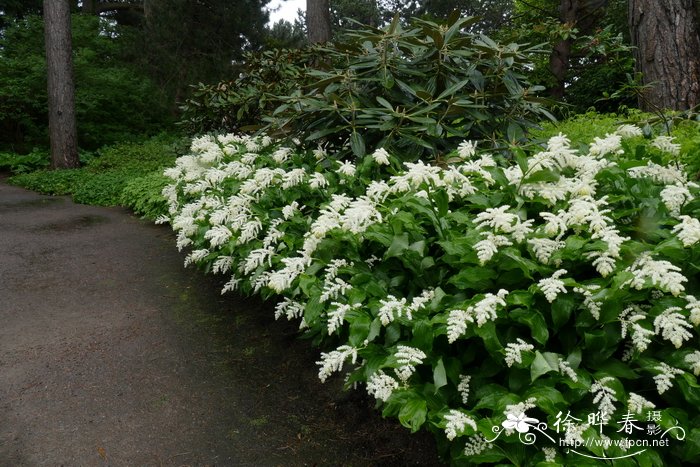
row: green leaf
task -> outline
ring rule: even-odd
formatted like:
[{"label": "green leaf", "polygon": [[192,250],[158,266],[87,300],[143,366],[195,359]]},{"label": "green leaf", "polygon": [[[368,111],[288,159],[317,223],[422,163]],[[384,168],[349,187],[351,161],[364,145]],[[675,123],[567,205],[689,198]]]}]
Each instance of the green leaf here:
[{"label": "green leaf", "polygon": [[361,157],[365,155],[365,144],[364,139],[361,134],[357,132],[353,132],[350,138],[350,143],[351,149],[354,155],[358,157]]},{"label": "green leaf", "polygon": [[380,96],[377,96],[376,99],[378,103],[389,110],[393,111],[394,110],[393,107],[387,100]]},{"label": "green leaf", "polygon": [[509,315],[514,321],[527,325],[530,330],[532,338],[540,344],[545,345],[549,337],[549,333],[546,321],[543,316],[539,311],[530,309],[515,309],[510,312]]},{"label": "green leaf", "polygon": [[525,399],[533,397],[537,400],[537,407],[550,415],[555,415],[560,411],[568,409],[567,402],[562,393],[553,387],[547,386],[538,386],[531,389],[525,393],[524,398]]},{"label": "green leaf", "polygon": [[523,184],[531,183],[548,182],[557,182],[561,176],[556,172],[549,169],[542,169],[544,170],[539,170],[529,175],[523,180]]},{"label": "green leaf", "polygon": [[686,437],[684,441],[683,454],[683,459],[688,462],[693,462],[700,458],[700,429],[696,428],[692,428]]},{"label": "green leaf", "polygon": [[427,414],[427,404],[424,399],[416,397],[408,400],[401,408],[399,412],[399,420],[402,425],[407,428],[410,428],[412,433],[416,433],[425,422]]},{"label": "green leaf", "polygon": [[573,311],[576,307],[577,303],[574,296],[570,294],[568,295],[562,295],[560,294],[551,305],[551,311],[554,328],[557,329],[561,328],[569,319]]},{"label": "green leaf", "polygon": [[384,256],[388,258],[393,257],[398,257],[402,255],[404,251],[409,248],[409,238],[408,233],[402,233],[404,234],[394,236],[391,244]]},{"label": "green leaf", "polygon": [[457,274],[449,279],[448,283],[452,284],[461,289],[466,290],[470,289],[479,291],[491,288],[493,285],[493,280],[497,278],[497,273],[492,268],[478,267],[466,267]]},{"label": "green leaf", "polygon": [[443,386],[447,385],[447,378],[444,363],[441,357],[438,362],[433,371],[433,379],[435,386],[435,393]]},{"label": "green leaf", "polygon": [[533,382],[541,376],[551,371],[558,372],[558,356],[550,352],[543,354],[538,351],[535,351],[535,357],[531,365],[531,381]]},{"label": "green leaf", "polygon": [[[365,339],[367,339],[370,333],[371,323],[371,319],[363,312],[352,317],[352,320],[349,327],[349,335],[348,339],[350,344],[355,347],[361,346]],[[347,321],[351,321],[349,317]]]}]

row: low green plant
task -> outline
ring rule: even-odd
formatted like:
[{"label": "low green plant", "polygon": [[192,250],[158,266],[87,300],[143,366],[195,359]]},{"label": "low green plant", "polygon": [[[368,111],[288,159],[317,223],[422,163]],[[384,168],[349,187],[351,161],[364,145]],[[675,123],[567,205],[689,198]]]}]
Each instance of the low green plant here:
[{"label": "low green plant", "polygon": [[0,153],[0,170],[7,170],[15,174],[31,172],[37,170],[48,167],[49,163],[49,154],[45,151],[36,149],[27,154],[5,153]]},{"label": "low green plant", "polygon": [[168,213],[168,205],[166,200],[162,193],[163,189],[169,184],[170,180],[159,172],[154,172],[147,175],[129,180],[124,187],[118,203],[131,209],[137,214],[141,215],[147,219],[154,220]]},{"label": "low green plant", "polygon": [[666,153],[664,163],[679,163],[685,166],[692,179],[700,179],[700,121],[695,113],[677,113],[669,112],[659,115],[632,110],[615,114],[602,114],[594,112],[587,112],[562,121],[543,123],[540,129],[536,129],[531,132],[532,137],[538,139],[547,139],[560,133],[566,134],[575,147],[584,148],[594,137],[615,132],[616,128],[623,123],[634,124],[642,128],[647,138],[651,139],[653,134],[666,134],[673,137],[680,148],[678,154]]},{"label": "low green plant", "polygon": [[[155,210],[155,198],[141,200],[128,196],[137,193],[133,180],[154,174],[155,179],[159,177],[164,167],[171,165],[178,155],[183,154],[182,139],[176,136],[163,134],[141,142],[122,143],[102,148],[95,153],[84,154],[85,165],[79,169],[65,170],[41,170],[12,177],[10,182],[43,193],[59,195],[71,194],[77,203],[109,206],[118,205],[124,202],[130,205],[153,205]],[[129,186],[129,194],[123,196],[123,191]],[[148,192],[148,187],[144,187],[144,197]]]},{"label": "low green plant", "polygon": [[[602,462],[662,466],[693,462],[700,452],[700,340],[697,335],[700,324],[700,187],[664,159],[680,150],[666,135],[647,140],[638,126],[626,125],[576,151],[564,135],[553,136],[540,151],[515,150],[505,157],[477,151],[474,142],[464,142],[439,165],[405,162],[382,148],[351,163],[319,151],[309,152],[276,144],[269,138],[229,136],[195,138],[191,152],[164,173],[174,181],[163,191],[169,203],[169,220],[177,234],[177,247],[190,249],[185,261],[231,277],[223,289],[283,297],[274,310],[276,317],[299,320],[301,329],[325,350],[318,362],[321,381],[343,371],[347,387],[363,386],[383,411],[413,431],[426,428],[436,436],[442,453],[456,463],[494,463],[518,465],[598,465]],[[649,444],[639,449],[627,442],[646,439]]]}]

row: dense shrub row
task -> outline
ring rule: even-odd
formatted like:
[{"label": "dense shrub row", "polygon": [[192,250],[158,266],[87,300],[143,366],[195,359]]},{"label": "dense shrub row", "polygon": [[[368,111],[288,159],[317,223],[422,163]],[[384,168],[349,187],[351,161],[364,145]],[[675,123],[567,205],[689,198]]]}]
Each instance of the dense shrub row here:
[{"label": "dense shrub row", "polygon": [[[322,382],[335,373],[345,373],[347,387],[359,385],[377,400],[385,415],[395,417],[410,430],[427,429],[436,434],[442,449],[454,462],[507,462],[517,465],[596,465],[600,458],[618,458],[615,465],[679,465],[700,456],[700,362],[698,280],[700,253],[699,188],[677,167],[662,162],[680,151],[669,137],[644,138],[640,129],[626,124],[607,136],[594,138],[584,151],[573,150],[565,135],[554,136],[540,152],[493,155],[478,151],[475,144],[466,140],[439,165],[404,162],[382,148],[348,163],[321,149],[307,151],[274,143],[269,137],[209,136],[194,139],[190,152],[164,173],[173,181],[164,191],[171,215],[163,217],[177,232],[177,247],[190,249],[185,261],[231,277],[224,289],[277,297],[276,316],[299,320],[301,328],[325,349],[318,363]],[[623,440],[653,435],[627,432],[631,420],[646,427],[649,419],[671,445],[634,451]],[[609,447],[576,445],[586,440],[614,443]]]},{"label": "dense shrub row", "polygon": [[184,108],[183,123],[196,131],[233,131],[259,129],[264,121],[267,134],[299,139],[306,147],[320,146],[348,157],[360,157],[380,146],[394,151],[405,161],[434,160],[455,149],[464,138],[493,141],[522,141],[527,130],[536,126],[536,122],[549,115],[537,94],[543,88],[530,84],[526,78],[534,54],[544,52],[537,48],[515,43],[500,44],[483,35],[466,32],[478,19],[453,16],[442,22],[414,20],[410,27],[404,29],[396,18],[386,29],[366,28],[348,32],[336,43],[301,51],[268,51],[261,54],[251,54],[245,70],[237,80],[213,86],[199,86]]}]

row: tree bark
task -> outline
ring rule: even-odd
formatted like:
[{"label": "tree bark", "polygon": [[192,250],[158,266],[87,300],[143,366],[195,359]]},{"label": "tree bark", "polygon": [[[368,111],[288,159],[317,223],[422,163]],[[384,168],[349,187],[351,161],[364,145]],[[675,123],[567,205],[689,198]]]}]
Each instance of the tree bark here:
[{"label": "tree bark", "polygon": [[51,149],[51,168],[74,168],[79,166],[74,98],[74,86],[72,62],[70,0],[44,0],[45,46],[46,47],[50,145]]},{"label": "tree bark", "polygon": [[329,0],[306,0],[306,15],[307,37],[310,43],[320,43],[329,41],[331,38],[331,26],[330,7]]},{"label": "tree bark", "polygon": [[[564,39],[555,45],[550,57],[550,72],[555,76],[556,83],[550,90],[550,95],[556,99],[562,99],[564,95],[566,78],[569,67],[572,44],[572,39]],[[579,7],[578,0],[561,0],[559,8],[559,19],[561,23],[573,27],[576,25]]]},{"label": "tree bark", "polygon": [[700,105],[700,31],[696,7],[693,0],[629,0],[629,22],[632,44],[636,47],[635,54],[637,71],[642,72],[642,84],[649,85],[640,98],[640,106],[645,110],[662,109],[685,110]]}]

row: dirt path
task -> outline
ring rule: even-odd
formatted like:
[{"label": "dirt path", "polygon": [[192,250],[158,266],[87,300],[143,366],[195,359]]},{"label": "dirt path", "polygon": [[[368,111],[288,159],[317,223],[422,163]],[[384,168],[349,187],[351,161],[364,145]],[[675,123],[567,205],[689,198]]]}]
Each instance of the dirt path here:
[{"label": "dirt path", "polygon": [[66,198],[42,196],[0,182],[0,466],[171,466],[436,465],[436,448],[428,435],[413,436],[395,422],[382,420],[363,395],[338,392],[339,381],[321,385],[316,376],[317,352],[295,338],[293,325],[274,322],[269,305],[218,294],[220,282],[197,271],[184,269],[170,230],[140,221],[121,209],[76,205]]}]

